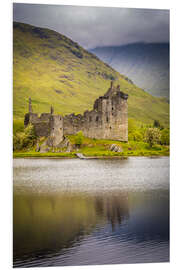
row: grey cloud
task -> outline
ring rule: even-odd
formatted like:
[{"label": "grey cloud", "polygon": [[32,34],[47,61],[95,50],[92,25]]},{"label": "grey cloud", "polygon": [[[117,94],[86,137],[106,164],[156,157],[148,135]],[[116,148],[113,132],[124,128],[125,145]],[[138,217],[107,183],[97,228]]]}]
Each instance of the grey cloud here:
[{"label": "grey cloud", "polygon": [[13,5],[13,20],[31,24],[36,26],[49,28],[67,36],[81,45],[86,48],[91,48],[99,46],[119,45],[136,42],[169,42],[169,10],[138,9],[118,8],[88,7],[53,5],[25,4],[16,4]]}]

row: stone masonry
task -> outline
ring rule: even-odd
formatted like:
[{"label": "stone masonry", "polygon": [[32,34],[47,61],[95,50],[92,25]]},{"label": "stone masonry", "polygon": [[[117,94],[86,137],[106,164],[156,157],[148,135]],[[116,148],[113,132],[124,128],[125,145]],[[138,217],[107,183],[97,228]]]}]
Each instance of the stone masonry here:
[{"label": "stone masonry", "polygon": [[128,141],[128,105],[127,103],[128,95],[120,91],[120,86],[115,87],[112,81],[111,86],[105,94],[104,96],[100,96],[94,103],[93,110],[89,111],[85,111],[83,115],[79,114],[77,115],[73,114],[67,115],[63,117],[60,115],[54,115],[54,111],[52,105],[51,108],[50,113],[42,113],[39,117],[37,113],[33,113],[31,102],[31,99],[29,99],[29,112],[25,115],[24,124],[26,126],[30,123],[34,126],[36,135],[39,136],[43,136],[47,137],[47,141],[49,146],[57,146],[63,139],[65,135],[75,134],[81,130],[86,137],[100,139],[109,139],[123,141]]}]

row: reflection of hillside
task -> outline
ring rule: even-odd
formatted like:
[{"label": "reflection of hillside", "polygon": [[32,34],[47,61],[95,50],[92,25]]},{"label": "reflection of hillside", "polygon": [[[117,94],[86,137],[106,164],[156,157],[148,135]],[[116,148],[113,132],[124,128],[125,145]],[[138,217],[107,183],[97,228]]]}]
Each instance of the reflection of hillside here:
[{"label": "reflection of hillside", "polygon": [[[14,195],[14,265],[18,267],[18,261],[25,264],[29,261],[35,260],[37,265],[43,258],[46,259],[65,254],[69,257],[71,253],[77,252],[77,246],[83,245],[87,240],[86,236],[91,234],[94,230],[96,236],[100,235],[101,240],[106,238],[107,234],[103,233],[104,227],[112,244],[116,243],[121,243],[121,239],[127,239],[127,242],[139,243],[149,241],[167,241],[169,238],[169,210],[168,191],[156,190],[145,192],[118,192],[94,194],[89,195],[81,193],[72,194],[70,193],[54,193],[46,195],[34,195],[29,193],[22,195]],[[115,237],[111,238],[112,230]]]},{"label": "reflection of hillside", "polygon": [[66,247],[72,246],[74,240],[80,237],[85,233],[89,233],[98,221],[98,217],[97,217],[93,202],[79,196],[58,196],[54,195],[52,196],[14,195],[14,231],[13,235],[14,239],[14,257],[33,252],[38,252],[42,250],[59,250]]},{"label": "reflection of hillside", "polygon": [[112,225],[112,229],[113,231],[116,224],[120,225],[122,223],[123,219],[128,218],[129,214],[128,201],[128,199],[126,195],[122,193],[117,193],[119,194],[114,194],[104,195],[102,198],[101,196],[96,198],[95,205],[97,213],[102,216],[106,217],[111,224]]},{"label": "reflection of hillside", "polygon": [[128,216],[128,208],[127,199],[123,194],[111,195],[87,196],[80,194],[72,195],[68,194],[48,195],[35,195],[30,194],[26,195],[14,195],[14,230],[13,234],[14,240],[14,260],[24,255],[28,256],[34,254],[33,256],[37,256],[42,253],[46,254],[58,252],[59,255],[63,248],[68,248],[79,242],[86,235],[92,232],[98,223],[106,224],[107,220],[112,223],[112,229],[114,229],[115,224],[120,224],[124,218]]}]

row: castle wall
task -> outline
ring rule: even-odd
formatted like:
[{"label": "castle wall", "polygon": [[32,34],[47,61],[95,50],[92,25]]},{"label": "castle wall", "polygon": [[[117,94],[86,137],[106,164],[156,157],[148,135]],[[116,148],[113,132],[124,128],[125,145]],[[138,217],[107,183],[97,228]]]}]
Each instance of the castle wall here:
[{"label": "castle wall", "polygon": [[48,137],[50,134],[50,120],[51,114],[49,113],[42,113],[39,118],[38,114],[33,113],[29,113],[25,115],[25,119],[24,123],[26,127],[30,122],[34,127],[34,128],[36,136],[43,136]]},{"label": "castle wall", "polygon": [[47,144],[50,146],[57,146],[63,139],[64,134],[63,133],[63,117],[59,115],[53,115],[50,113],[42,113],[39,117],[38,114],[32,113],[27,113],[25,116],[24,125],[27,126],[30,122],[34,127],[34,128],[36,136],[43,137],[48,137],[48,139]]},{"label": "castle wall", "polygon": [[48,137],[47,141],[49,146],[55,146],[59,144],[63,139],[64,135],[76,134],[77,132],[82,131],[85,136],[90,138],[103,139],[109,139],[123,141],[128,141],[128,106],[127,101],[128,95],[127,95],[120,91],[120,86],[114,87],[112,82],[111,86],[105,94],[105,95],[98,98],[94,103],[93,110],[89,111],[85,111],[83,115],[80,114],[76,115],[73,114],[67,115],[63,118],[62,116],[53,114],[53,109],[51,106],[51,113],[44,113],[39,116],[32,112],[31,99],[29,99],[29,112],[25,116],[24,123],[26,127],[31,122],[34,126],[36,135]]},{"label": "castle wall", "polygon": [[76,115],[72,114],[64,117],[64,135],[72,134],[76,134],[80,129],[86,137],[100,139],[112,139],[122,141],[128,141],[128,109],[127,100],[128,96],[121,92],[120,92],[119,88],[114,88],[112,84],[111,87],[103,97],[100,97],[95,101],[94,106],[92,111],[87,111],[82,115]]}]

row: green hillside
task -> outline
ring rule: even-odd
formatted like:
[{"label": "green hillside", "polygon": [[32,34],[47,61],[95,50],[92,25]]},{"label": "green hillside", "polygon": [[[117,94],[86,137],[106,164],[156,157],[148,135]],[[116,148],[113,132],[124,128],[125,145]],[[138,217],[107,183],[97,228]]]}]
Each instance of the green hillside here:
[{"label": "green hillside", "polygon": [[167,126],[169,123],[169,105],[165,99],[154,97],[129,82],[127,78],[121,75],[109,66],[101,61],[95,56],[85,50],[76,43],[64,36],[54,31],[25,24],[15,22],[13,36],[13,95],[14,105],[13,107],[14,119],[22,119],[27,111],[28,105],[28,98],[31,97],[34,111],[39,112],[49,112],[51,103],[54,107],[55,113],[67,114],[72,113],[82,113],[86,110],[92,108],[95,99],[106,92],[112,79],[115,80],[115,84],[120,84],[121,90],[129,95],[128,103],[129,107],[129,118],[133,118],[144,123],[152,123],[154,119],[158,119],[162,124]]}]

